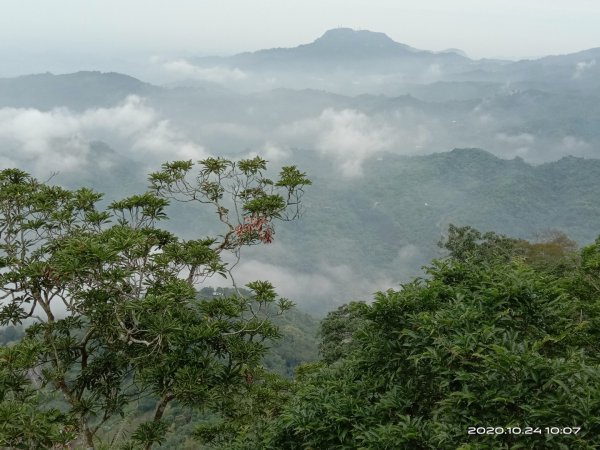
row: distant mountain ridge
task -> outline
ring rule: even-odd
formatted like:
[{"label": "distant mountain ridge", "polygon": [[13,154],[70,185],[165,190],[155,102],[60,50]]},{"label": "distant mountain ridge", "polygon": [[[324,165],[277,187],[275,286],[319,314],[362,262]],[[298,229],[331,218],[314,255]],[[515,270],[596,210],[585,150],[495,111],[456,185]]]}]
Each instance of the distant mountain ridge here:
[{"label": "distant mountain ridge", "polygon": [[160,88],[141,81],[128,75],[114,72],[105,73],[97,71],[82,71],[74,73],[57,75],[49,73],[35,74],[9,78],[0,78],[0,107],[28,107],[46,110],[59,106],[67,106],[73,109],[78,110],[94,107],[106,107],[113,106],[129,95],[137,95],[144,96],[156,93]]},{"label": "distant mountain ridge", "polygon": [[327,31],[320,37],[310,43],[288,48],[274,48],[242,53],[227,57],[201,57],[193,60],[197,65],[216,64],[250,70],[279,70],[288,67],[320,65],[327,67],[338,66],[342,68],[357,69],[367,61],[377,64],[372,68],[383,68],[387,65],[390,70],[407,64],[450,64],[467,63],[471,60],[456,50],[446,51],[438,53],[414,48],[408,45],[396,42],[384,33],[365,30],[355,30],[348,28],[338,28]]},{"label": "distant mountain ridge", "polygon": [[[211,74],[212,80],[183,80],[170,86],[197,87],[211,92],[224,87],[245,92],[263,91],[277,88],[322,90],[343,95],[378,94],[393,96],[414,93],[426,100],[461,99],[493,95],[504,90],[539,89],[550,92],[570,90],[598,96],[600,89],[600,47],[563,55],[553,55],[531,60],[510,61],[506,60],[471,59],[461,50],[452,48],[437,52],[419,49],[395,41],[384,33],[346,28],[338,28],[327,31],[312,42],[288,48],[273,48],[241,53],[231,56],[212,56],[188,59],[200,72]],[[59,75],[52,79],[44,78],[48,74],[43,74],[0,80],[0,103],[6,104],[3,99],[20,95],[24,105],[28,97],[50,104],[56,95],[50,96],[38,89],[38,85],[50,83],[54,92],[67,92],[71,88],[83,105],[102,102],[102,94],[96,95],[96,90],[112,90],[118,95],[126,92],[144,96],[152,90],[151,86],[124,75],[112,73],[81,72],[77,74]],[[457,89],[435,86],[433,91],[427,87],[437,83],[458,83]],[[227,70],[232,70],[235,76],[227,78]],[[25,90],[18,85],[26,82],[28,86]],[[224,79],[217,79],[222,71]]]},{"label": "distant mountain ridge", "polygon": [[351,57],[372,58],[402,56],[418,54],[421,50],[396,42],[384,33],[361,30],[355,30],[347,28],[339,28],[326,31],[323,35],[311,43],[291,48],[280,48],[260,50],[252,53],[244,53],[245,56],[250,54],[259,55],[286,55],[310,57],[329,57],[346,58]]},{"label": "distant mountain ridge", "polygon": [[[308,194],[309,205],[300,227],[305,229],[306,236],[299,251],[308,255],[325,241],[339,248],[331,254],[341,255],[349,261],[355,258],[357,263],[371,251],[375,258],[367,263],[382,270],[391,265],[402,246],[418,246],[424,253],[423,263],[435,254],[435,243],[446,231],[449,224],[471,225],[484,230],[493,230],[516,237],[535,239],[535,234],[552,228],[562,230],[581,244],[591,243],[600,233],[600,159],[589,159],[567,156],[556,161],[539,165],[528,164],[521,158],[501,159],[482,149],[462,149],[420,156],[404,156],[382,153],[374,156],[365,163],[364,177],[353,181],[346,190],[336,189],[337,180],[328,178],[328,167],[323,167],[312,181],[319,191],[317,204],[313,204],[315,195]],[[348,240],[336,242],[335,236],[338,229],[344,229]]]},{"label": "distant mountain ridge", "polygon": [[[274,48],[242,53],[227,57],[207,57],[195,58],[190,61],[201,67],[224,67],[246,71],[250,81],[252,74],[270,74],[279,81],[277,87],[310,87],[341,92],[333,86],[351,83],[357,84],[358,92],[343,92],[352,94],[372,92],[377,89],[389,92],[382,84],[388,84],[398,95],[397,84],[410,88],[410,84],[426,84],[443,81],[448,82],[473,82],[514,83],[519,86],[530,88],[532,84],[541,83],[547,90],[566,88],[579,90],[600,89],[600,49],[590,49],[566,55],[547,56],[538,59],[514,61],[493,59],[471,59],[460,49],[449,49],[437,52],[419,49],[395,41],[384,33],[346,28],[340,28],[327,31],[313,42],[289,48]],[[316,78],[336,80],[330,83],[315,84],[314,79],[308,84],[300,78],[304,73]]]}]

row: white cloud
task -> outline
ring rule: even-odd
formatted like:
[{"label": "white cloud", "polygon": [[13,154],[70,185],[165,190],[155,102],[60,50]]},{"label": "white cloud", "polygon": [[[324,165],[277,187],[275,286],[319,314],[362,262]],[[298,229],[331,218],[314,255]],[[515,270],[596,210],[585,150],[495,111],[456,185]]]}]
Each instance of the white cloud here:
[{"label": "white cloud", "polygon": [[[241,259],[233,269],[233,276],[238,287],[242,287],[253,280],[267,280],[272,283],[279,295],[288,298],[307,311],[325,312],[353,300],[372,301],[374,292],[400,287],[397,267],[393,266],[393,273],[382,273],[375,276],[366,275],[364,270],[345,264],[317,258],[308,270],[300,270],[282,264],[265,261],[265,256],[271,261],[289,261],[291,248],[276,237],[275,243],[265,246],[258,246],[244,249]],[[419,268],[423,263],[420,251],[412,246],[402,248],[394,262],[403,268],[413,263],[413,268]],[[224,287],[231,287],[231,278],[213,277],[203,283],[207,286]],[[224,260],[231,265],[236,261],[230,253],[222,255]],[[411,275],[419,270],[410,270]]]},{"label": "white cloud", "polygon": [[594,60],[578,62],[575,66],[575,68],[574,72],[572,76],[573,79],[577,79],[581,77],[585,71],[586,71],[596,65],[596,61],[594,58]]},{"label": "white cloud", "polygon": [[131,96],[115,107],[90,109],[80,113],[64,108],[56,108],[49,111],[20,108],[0,108],[0,161],[5,165],[19,166],[42,177],[54,171],[67,172],[95,168],[107,164],[91,151],[90,142],[102,140],[123,156],[143,163],[141,170],[155,169],[157,164],[167,159],[197,159],[207,155],[203,147],[191,141],[139,97]]},{"label": "white cloud", "polygon": [[537,140],[535,136],[529,133],[522,133],[512,134],[503,132],[495,133],[495,142],[490,143],[490,147],[489,150],[497,150],[496,154],[503,158],[510,158],[519,157],[527,159],[531,157],[537,151]]},{"label": "white cloud", "polygon": [[431,64],[426,70],[423,75],[422,83],[432,83],[438,81],[442,78],[443,73],[440,65],[438,64]]},{"label": "white cloud", "polygon": [[360,111],[349,109],[342,110],[326,109],[318,117],[303,120],[284,125],[279,130],[280,139],[302,145],[312,145],[324,156],[332,158],[337,164],[342,174],[349,177],[362,175],[362,163],[373,153],[390,148],[394,140],[394,130],[387,124],[373,119]]},{"label": "white cloud", "polygon": [[433,142],[434,134],[430,128],[440,126],[432,119],[425,125],[423,118],[409,107],[396,110],[391,114],[381,115],[370,115],[354,109],[339,110],[327,108],[319,116],[283,125],[275,132],[279,142],[285,142],[291,146],[311,146],[320,152],[324,157],[331,158],[337,165],[338,170],[346,177],[362,176],[362,164],[376,152],[388,151],[400,154],[414,154],[427,152],[427,146]]},{"label": "white cloud", "polygon": [[565,136],[561,141],[561,145],[563,149],[567,150],[567,154],[575,155],[579,154],[591,149],[590,144],[583,140],[573,136]]},{"label": "white cloud", "polygon": [[207,67],[200,67],[182,59],[162,63],[162,67],[169,73],[178,77],[220,83],[240,81],[247,78],[247,74],[238,68],[231,69],[224,67],[217,66]]},{"label": "white cloud", "polygon": [[321,113],[320,120],[325,127],[320,131],[316,147],[324,154],[332,156],[339,162],[342,173],[347,176],[356,176],[362,174],[362,163],[367,157],[375,152],[389,148],[392,142],[393,133],[391,129],[386,126],[377,126],[366,114],[353,110],[336,111],[329,108]]},{"label": "white cloud", "polygon": [[272,142],[267,142],[256,151],[252,151],[243,156],[246,158],[252,158],[258,156],[272,163],[278,164],[283,163],[290,160],[291,154],[290,149],[278,145]]},{"label": "white cloud", "polygon": [[32,109],[1,108],[0,113],[0,152],[6,164],[21,166],[25,165],[28,170],[33,170],[38,173],[44,169],[47,173],[52,171],[63,170],[71,171],[80,169],[88,157],[89,147],[82,137],[80,132],[79,121],[63,109],[57,109],[47,113]]}]

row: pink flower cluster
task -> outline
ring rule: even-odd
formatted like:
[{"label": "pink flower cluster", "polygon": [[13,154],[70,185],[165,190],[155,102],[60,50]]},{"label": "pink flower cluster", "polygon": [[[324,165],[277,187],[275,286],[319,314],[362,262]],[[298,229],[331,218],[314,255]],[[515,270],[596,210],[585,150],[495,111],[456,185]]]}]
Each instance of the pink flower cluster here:
[{"label": "pink flower cluster", "polygon": [[244,219],[244,223],[239,225],[235,228],[235,233],[238,238],[246,238],[255,234],[258,235],[258,239],[263,243],[272,243],[274,231],[272,226],[266,217],[262,216],[246,216]]}]

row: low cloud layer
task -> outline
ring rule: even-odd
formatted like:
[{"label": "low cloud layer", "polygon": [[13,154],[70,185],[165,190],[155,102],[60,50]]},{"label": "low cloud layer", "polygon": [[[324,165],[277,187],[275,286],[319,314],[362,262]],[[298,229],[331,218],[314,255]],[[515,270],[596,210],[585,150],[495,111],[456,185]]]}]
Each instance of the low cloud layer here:
[{"label": "low cloud layer", "polygon": [[594,59],[595,60],[578,62],[575,67],[574,74],[573,72],[572,78],[575,79],[581,78],[582,75],[588,70],[596,65],[596,60]]},{"label": "low cloud layer", "polygon": [[394,140],[393,129],[385,124],[378,124],[373,120],[363,113],[353,110],[347,110],[337,111],[329,109],[323,112],[319,118],[319,127],[317,141],[317,149],[323,154],[333,157],[339,164],[341,172],[347,176],[354,176],[361,175],[363,161],[370,155],[376,152],[389,149]]},{"label": "low cloud layer", "polygon": [[[272,261],[288,261],[293,258],[293,250],[289,245],[279,240],[268,246],[255,247],[244,252],[240,262],[232,269],[237,286],[242,287],[250,281],[259,280],[267,280],[271,282],[280,296],[288,298],[298,304],[302,309],[320,313],[324,313],[342,304],[352,301],[372,302],[375,292],[391,289],[400,289],[400,284],[422,274],[421,268],[428,260],[423,250],[414,245],[406,245],[399,248],[396,257],[390,261],[389,269],[373,275],[366,274],[363,267],[357,267],[335,260],[336,255],[315,255],[315,263],[308,269],[300,269]],[[225,287],[231,286],[231,280],[218,277],[214,277],[206,281],[206,286]],[[227,253],[224,260],[231,264],[235,261]]]},{"label": "low cloud layer", "polygon": [[311,273],[303,272],[277,264],[273,264],[254,259],[242,261],[235,271],[235,278],[239,285],[243,285],[253,280],[262,279],[270,281],[275,287],[279,295],[286,297],[298,304],[305,310],[319,311],[323,312],[353,300],[371,301],[375,292],[399,286],[391,278],[383,277],[371,280],[355,276],[358,272],[351,267],[343,264],[338,265],[318,264]]},{"label": "low cloud layer", "polygon": [[40,176],[46,176],[52,172],[71,172],[101,167],[109,162],[91,150],[90,143],[96,141],[103,141],[115,150],[117,154],[141,163],[141,170],[153,169],[166,158],[171,159],[197,159],[206,155],[204,148],[188,139],[184,133],[146,104],[143,99],[131,95],[115,107],[91,109],[78,113],[65,108],[56,108],[46,112],[35,109],[15,108],[0,108],[0,163],[4,166],[13,166],[22,167]]},{"label": "low cloud layer", "polygon": [[247,78],[247,74],[243,71],[237,68],[231,69],[224,67],[217,66],[207,67],[201,67],[193,64],[183,59],[162,62],[162,68],[169,74],[181,79],[189,79],[219,83],[224,83],[240,81]]},{"label": "low cloud layer", "polygon": [[407,154],[420,153],[421,149],[431,142],[431,132],[425,125],[416,120],[412,112],[408,110],[398,111],[390,116],[372,116],[354,109],[339,110],[327,108],[318,117],[306,119],[281,126],[276,133],[279,139],[299,145],[308,145],[317,150],[324,157],[332,159],[341,173],[348,178],[362,175],[363,162],[380,151],[392,151],[396,153]]},{"label": "low cloud layer", "polygon": [[[147,173],[166,160],[181,159],[200,159],[210,154],[260,155],[277,164],[295,162],[295,149],[313,150],[345,178],[361,177],[365,162],[382,151],[405,155],[417,155],[450,150],[459,147],[480,147],[506,159],[518,156],[535,163],[555,159],[567,154],[590,156],[594,154],[593,142],[574,135],[545,136],[519,131],[518,124],[488,112],[484,103],[465,115],[449,113],[433,115],[416,107],[402,106],[377,110],[327,107],[284,117],[271,117],[267,123],[249,106],[243,104],[239,111],[224,120],[195,119],[195,111],[191,110],[183,116],[165,116],[165,111],[136,96],[130,96],[112,107],[90,109],[80,112],[58,107],[48,111],[26,108],[0,108],[0,165],[22,167],[42,177],[52,172],[72,172],[108,167],[120,158],[135,162],[140,173]],[[89,144],[101,140],[114,150],[114,159],[93,150]]]}]

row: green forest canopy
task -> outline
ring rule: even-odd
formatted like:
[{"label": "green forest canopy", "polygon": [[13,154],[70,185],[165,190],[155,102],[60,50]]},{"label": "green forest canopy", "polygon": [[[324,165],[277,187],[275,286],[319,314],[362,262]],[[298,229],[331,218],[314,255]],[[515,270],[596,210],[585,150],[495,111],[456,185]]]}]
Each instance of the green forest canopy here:
[{"label": "green forest canopy", "polygon": [[[292,307],[290,300],[278,298],[269,281],[250,282],[247,291],[223,291],[220,296],[198,287],[208,274],[229,275],[220,253],[273,240],[273,220],[298,218],[303,188],[311,182],[294,167],[283,168],[277,181],[264,177],[265,162],[259,158],[236,163],[222,159],[164,164],[163,170],[150,176],[153,190],[112,203],[105,211],[96,207],[101,195],[84,188],[72,191],[40,183],[19,169],[0,172],[2,323],[15,325],[35,318],[21,338],[18,328],[5,328],[0,354],[0,444],[10,448],[44,448],[71,443],[94,448],[163,448],[284,449],[370,449],[597,448],[600,444],[599,290],[600,282],[600,240],[578,251],[573,241],[557,232],[536,243],[452,225],[441,245],[449,255],[428,265],[424,276],[395,289],[376,294],[373,304],[351,303],[329,313],[320,325],[320,361],[299,366],[292,381],[266,369],[272,366],[285,376],[296,363],[314,358],[310,351],[300,358],[289,348],[276,347],[272,342],[292,330],[300,336],[311,331],[310,320],[300,315],[275,318]],[[165,208],[171,199],[211,204],[223,225],[222,235],[185,241],[157,226],[167,218]],[[187,437],[178,436],[177,419],[169,411],[187,413]]]}]

